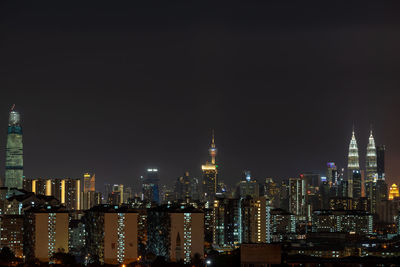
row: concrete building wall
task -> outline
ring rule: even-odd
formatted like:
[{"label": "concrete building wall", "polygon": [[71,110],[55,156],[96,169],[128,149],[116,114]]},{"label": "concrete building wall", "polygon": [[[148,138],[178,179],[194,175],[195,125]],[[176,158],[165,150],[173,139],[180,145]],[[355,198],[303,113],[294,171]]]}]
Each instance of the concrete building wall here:
[{"label": "concrete building wall", "polygon": [[117,257],[117,249],[118,237],[117,233],[118,223],[118,217],[117,213],[106,213],[104,216],[104,262],[107,264],[118,264]]},{"label": "concrete building wall", "polygon": [[48,245],[49,240],[48,235],[49,237],[48,228],[48,214],[46,213],[37,213],[39,214],[35,214],[35,242],[34,253],[35,257],[41,261],[47,261],[49,260],[49,256]]},{"label": "concrete building wall", "polygon": [[138,214],[136,213],[126,213],[125,216],[125,226],[126,224],[125,233],[125,259],[124,264],[128,264],[137,260],[138,256]]},{"label": "concrete building wall", "polygon": [[57,213],[56,216],[56,222],[55,243],[55,248],[56,252],[58,251],[62,251],[66,253],[70,252],[69,251],[69,214],[67,213]]}]

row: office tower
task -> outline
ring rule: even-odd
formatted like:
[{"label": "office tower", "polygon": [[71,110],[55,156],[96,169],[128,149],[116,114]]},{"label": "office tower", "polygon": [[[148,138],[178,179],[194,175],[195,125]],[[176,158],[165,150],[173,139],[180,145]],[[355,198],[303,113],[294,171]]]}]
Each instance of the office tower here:
[{"label": "office tower", "polygon": [[104,205],[100,205],[94,207],[86,212],[84,219],[87,236],[86,247],[86,254],[91,262],[91,256],[97,256],[101,264],[129,264],[137,260],[138,254],[138,213],[134,210],[123,207]]},{"label": "office tower", "polygon": [[119,205],[123,203],[124,197],[124,188],[123,184],[115,184],[111,186],[111,193],[109,193],[107,203],[113,205]]},{"label": "office tower", "polygon": [[85,210],[89,209],[95,205],[99,202],[95,200],[98,196],[95,191],[95,174],[85,173],[84,172],[83,178],[83,182],[82,203],[82,209]]},{"label": "office tower", "polygon": [[353,198],[361,198],[362,196],[361,192],[362,188],[361,173],[359,170],[353,170],[352,178],[353,184]]},{"label": "office tower", "polygon": [[0,218],[0,232],[1,236],[0,241],[0,246],[1,248],[5,247],[9,247],[16,257],[21,258],[23,257],[23,236],[24,226],[23,228],[24,220],[24,215],[2,215]]},{"label": "office tower", "polygon": [[306,213],[306,194],[307,190],[306,186],[306,182],[304,178],[290,178],[289,181],[289,212],[293,213],[295,215],[305,215]]},{"label": "office tower", "polygon": [[280,190],[279,185],[275,182],[274,182],[272,178],[267,178],[265,179],[264,190],[264,196],[268,198],[271,202],[271,205],[275,207],[279,207],[280,205]]},{"label": "office tower", "polygon": [[175,188],[176,198],[178,200],[184,200],[188,198],[190,198],[191,192],[191,186],[189,172],[185,172],[184,175],[183,175],[179,177],[178,178],[175,184]]},{"label": "office tower", "polygon": [[22,189],[23,187],[23,153],[22,130],[19,112],[15,111],[13,104],[9,117],[8,129],[6,149],[6,162],[5,181],[4,185],[9,189],[13,188]]},{"label": "office tower", "polygon": [[300,173],[300,177],[306,180],[306,185],[310,188],[316,188],[320,186],[320,179],[321,179],[320,175],[312,172],[305,172],[301,174]]},{"label": "office tower", "polygon": [[168,260],[177,262],[182,261],[187,264],[198,253],[202,258],[204,254],[204,214],[202,211],[191,208],[181,209],[169,209],[165,206],[160,206],[148,210],[147,222],[148,244],[147,248],[149,252],[159,256],[164,256],[168,262]]},{"label": "office tower", "polygon": [[240,198],[245,198],[249,196],[253,198],[259,197],[259,185],[257,181],[251,177],[251,172],[249,171],[244,171],[244,176],[240,182],[237,188],[237,197]]},{"label": "office tower", "polygon": [[377,172],[378,180],[385,180],[385,151],[386,149],[384,145],[381,145],[376,147],[376,152],[377,158],[376,156],[377,168]]},{"label": "office tower", "polygon": [[338,173],[337,168],[334,162],[328,162],[327,165],[327,181],[330,186],[335,185],[337,184],[338,180]]},{"label": "office tower", "polygon": [[133,197],[133,192],[132,187],[124,187],[123,199],[123,203],[127,204]]},{"label": "office tower", "polygon": [[191,181],[191,187],[190,192],[191,190],[191,196],[192,200],[200,200],[201,195],[200,188],[200,184],[198,179],[196,178],[192,178]]},{"label": "office tower", "polygon": [[24,225],[24,254],[28,260],[36,258],[42,262],[49,262],[53,254],[59,251],[62,251],[68,254],[69,248],[69,213],[63,208],[47,206],[47,208],[35,209],[30,210],[26,213]]},{"label": "office tower", "polygon": [[218,198],[214,199],[213,212],[213,243],[214,247],[225,248],[233,248],[241,243],[241,221],[240,216],[241,212],[240,205],[240,199]]},{"label": "office tower", "polygon": [[90,173],[84,173],[84,178],[83,176],[84,184],[84,188],[83,192],[85,193],[91,191],[95,191],[95,174],[91,175]]},{"label": "office tower", "polygon": [[267,218],[270,217],[270,210],[269,201],[264,197],[257,197],[255,198],[247,197],[240,200],[240,206],[241,212],[240,216],[241,224],[241,241],[244,243],[264,243],[270,240],[270,226],[269,221],[267,224]]},{"label": "office tower", "polygon": [[377,155],[375,143],[373,135],[372,130],[371,130],[367,147],[366,162],[366,182],[376,182],[377,178]]},{"label": "office tower", "polygon": [[211,158],[211,162],[206,162],[206,164],[202,165],[203,179],[203,196],[206,201],[210,201],[214,198],[217,191],[218,179],[218,165],[216,165],[216,160],[217,150],[215,145],[214,132],[212,135],[212,139],[211,146],[209,150],[209,153]]},{"label": "office tower", "polygon": [[355,136],[354,128],[353,127],[352,136],[349,146],[348,161],[347,171],[348,187],[348,195],[349,197],[353,197],[353,171],[356,170],[360,170],[359,161],[359,156],[357,142]]},{"label": "office tower", "polygon": [[56,179],[56,181],[59,185],[60,188],[62,188],[61,192],[61,196],[55,196],[56,198],[59,197],[61,203],[65,205],[65,207],[69,210],[80,210],[81,208],[81,180],[79,179],[67,178],[63,179]]},{"label": "office tower", "polygon": [[143,200],[146,201],[154,202],[158,204],[160,203],[159,188],[159,180],[158,169],[154,168],[149,168],[148,170],[147,168],[146,178],[142,179],[142,186]]}]

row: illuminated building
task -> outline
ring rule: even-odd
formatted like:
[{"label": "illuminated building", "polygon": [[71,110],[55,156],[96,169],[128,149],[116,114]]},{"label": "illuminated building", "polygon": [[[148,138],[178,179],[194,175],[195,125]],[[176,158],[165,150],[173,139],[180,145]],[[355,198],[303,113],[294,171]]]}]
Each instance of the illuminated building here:
[{"label": "illuminated building", "polygon": [[197,201],[195,200],[200,200],[201,195],[200,188],[200,184],[198,179],[196,178],[192,178],[191,183],[191,199]]},{"label": "illuminated building", "polygon": [[[37,195],[53,196],[60,201],[61,204],[65,206],[69,210],[81,210],[81,180],[79,179],[66,178],[62,179],[46,179],[38,178],[36,179],[25,179],[27,180],[24,184],[27,191],[35,193]],[[27,187],[31,185],[31,188]]]},{"label": "illuminated building", "polygon": [[277,183],[272,180],[274,179],[270,178],[266,178],[265,180],[264,189],[264,196],[265,196],[271,201],[272,205],[272,206],[279,207],[280,203],[280,197],[279,199],[280,193],[280,189]]},{"label": "illuminated building", "polygon": [[182,260],[185,263],[189,263],[196,253],[203,257],[204,253],[204,214],[202,211],[191,208],[167,208],[167,206],[159,206],[148,210],[147,223],[148,227],[147,231],[148,235],[148,244],[147,248],[149,252],[159,256],[164,256],[167,260],[174,261],[178,261]]},{"label": "illuminated building", "polygon": [[216,160],[217,150],[215,145],[214,132],[212,135],[212,139],[211,146],[209,150],[209,153],[211,158],[211,162],[206,162],[206,164],[202,165],[203,179],[203,187],[204,199],[207,201],[212,201],[215,196],[217,192],[218,180],[218,165],[216,165]]},{"label": "illuminated building", "polygon": [[362,183],[361,172],[358,170],[353,170],[352,179],[353,183],[353,187],[352,192],[353,190],[353,198],[360,198],[362,195]]},{"label": "illuminated building", "polygon": [[106,185],[110,188],[109,189],[105,191],[108,192],[107,199],[107,204],[114,205],[119,205],[123,204],[124,198],[124,185],[122,184],[114,184],[112,185]]},{"label": "illuminated building", "polygon": [[13,106],[10,112],[9,118],[7,139],[6,150],[6,160],[5,164],[6,169],[5,174],[5,186],[9,189],[13,188],[22,189],[23,187],[23,153],[22,130],[19,112],[15,111]]},{"label": "illuminated building", "polygon": [[338,173],[337,168],[334,162],[328,162],[327,165],[327,181],[330,186],[334,185],[332,184],[337,184],[338,180]]},{"label": "illuminated building", "polygon": [[86,242],[86,234],[85,225],[83,221],[78,219],[71,219],[69,223],[69,253],[76,256],[81,256],[83,251],[85,250]]},{"label": "illuminated building", "polygon": [[23,258],[23,231],[24,215],[2,215],[0,218],[0,225],[1,229],[0,234],[1,235],[0,242],[0,247],[9,247],[16,257]]},{"label": "illuminated building", "polygon": [[366,182],[376,182],[377,178],[377,155],[375,143],[373,135],[372,130],[371,130],[367,147],[366,162]]},{"label": "illuminated building", "polygon": [[393,184],[390,186],[388,199],[391,200],[395,199],[396,198],[400,197],[399,189],[397,185],[395,184]]},{"label": "illuminated building", "polygon": [[218,198],[214,199],[213,212],[213,243],[214,247],[220,248],[229,247],[233,248],[234,247],[241,243],[241,220],[240,216],[241,212],[240,205],[240,199]]},{"label": "illuminated building", "polygon": [[154,202],[158,204],[160,203],[159,188],[159,180],[158,169],[154,168],[149,168],[148,170],[147,168],[146,178],[142,179],[142,186],[143,200],[145,201]]},{"label": "illuminated building", "polygon": [[83,177],[83,190],[81,199],[82,207],[80,207],[84,210],[90,209],[92,207],[96,205],[101,204],[100,197],[101,199],[100,194],[95,191],[95,174],[91,175],[90,173],[85,173]]},{"label": "illuminated building", "polygon": [[94,207],[86,212],[85,219],[84,217],[87,236],[86,245],[86,253],[90,261],[91,254],[97,256],[102,264],[128,264],[137,261],[138,253],[138,214],[135,210],[124,207],[106,205],[100,205]]},{"label": "illuminated building", "polygon": [[240,206],[241,214],[240,212],[241,228],[241,243],[264,243],[271,240],[271,235],[270,229],[271,228],[270,221],[266,222],[268,217],[270,220],[270,210],[269,201],[264,197],[250,198],[252,197],[248,197],[241,199]]},{"label": "illuminated building", "polygon": [[184,175],[178,178],[175,184],[175,188],[176,198],[178,200],[184,200],[191,197],[191,182],[189,174],[189,172],[185,172]]},{"label": "illuminated building", "polygon": [[329,200],[329,209],[332,210],[351,210],[353,207],[353,198],[343,197],[331,197]]},{"label": "illuminated building", "polygon": [[95,174],[92,175],[88,173],[85,173],[84,176],[84,188],[83,192],[85,193],[91,191],[95,191]]},{"label": "illuminated building", "polygon": [[319,210],[313,212],[312,224],[312,228],[313,232],[338,232],[353,233],[359,235],[368,235],[372,234],[373,230],[373,216],[369,213],[363,211],[349,210]]},{"label": "illuminated building", "polygon": [[[183,260],[184,263],[189,264],[196,253],[200,255],[204,255],[204,214],[200,212],[195,212],[192,210],[187,210],[185,211],[176,211],[170,213],[170,220],[171,225],[170,234],[171,237],[170,242],[171,242],[170,249],[170,261],[177,261]],[[177,250],[180,246],[181,250]],[[180,240],[180,243],[176,242]],[[180,239],[177,238],[180,236]]]},{"label": "illuminated building", "polygon": [[300,177],[301,178],[290,178],[289,181],[289,212],[293,213],[295,215],[306,215],[306,201],[307,193],[306,183],[305,179]]},{"label": "illuminated building", "polygon": [[289,239],[293,239],[296,231],[296,216],[282,209],[270,209],[269,212],[270,219],[269,221],[269,225],[271,240],[273,242],[280,242]]},{"label": "illuminated building", "polygon": [[352,137],[349,145],[348,162],[347,171],[348,169],[348,177],[347,175],[348,183],[348,195],[349,197],[353,197],[353,171],[357,170],[358,171],[360,170],[359,161],[359,156],[357,142],[355,137],[354,128],[352,132]]},{"label": "illuminated building", "polygon": [[377,161],[377,170],[378,180],[385,180],[385,146],[383,145],[376,147]]},{"label": "illuminated building", "polygon": [[54,253],[61,251],[68,253],[69,251],[69,215],[66,209],[48,206],[47,207],[38,209],[34,208],[28,211],[25,216],[24,229],[24,254],[28,260],[36,258],[42,262],[50,262]]},{"label": "illuminated building", "polygon": [[246,198],[248,196],[255,198],[259,197],[259,185],[256,180],[251,178],[251,174],[250,171],[245,171],[244,174],[245,174],[243,179],[240,182],[238,186],[238,197],[242,198]]}]

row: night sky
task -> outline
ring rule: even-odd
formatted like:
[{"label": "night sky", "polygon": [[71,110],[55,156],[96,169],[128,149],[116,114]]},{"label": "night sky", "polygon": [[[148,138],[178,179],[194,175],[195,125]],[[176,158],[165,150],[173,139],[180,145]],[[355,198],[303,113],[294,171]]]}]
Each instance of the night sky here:
[{"label": "night sky", "polygon": [[201,1],[182,3],[172,1],[148,2],[134,5],[118,1],[50,1],[36,1],[26,4],[13,1],[1,1],[0,8],[0,127],[1,166],[4,165],[8,113],[13,102],[23,115],[25,177],[81,177],[84,171],[96,172],[98,190],[102,190],[105,182],[137,186],[138,177],[149,167],[159,167],[161,182],[170,184],[186,170],[199,178],[201,164],[207,160],[212,128],[214,128],[222,181],[232,185],[240,179],[243,170],[250,169],[257,180],[272,177],[279,179],[295,176],[304,171],[325,172],[326,161],[334,161],[344,168],[353,122],[355,126],[361,157],[361,166],[365,165],[365,151],[371,123],[374,130],[376,143],[387,145],[387,176],[390,182],[399,181],[400,175],[400,6],[390,3],[349,2],[327,4],[325,0],[309,6],[305,1],[271,1],[267,4],[251,3],[239,5],[233,4],[221,6]]}]

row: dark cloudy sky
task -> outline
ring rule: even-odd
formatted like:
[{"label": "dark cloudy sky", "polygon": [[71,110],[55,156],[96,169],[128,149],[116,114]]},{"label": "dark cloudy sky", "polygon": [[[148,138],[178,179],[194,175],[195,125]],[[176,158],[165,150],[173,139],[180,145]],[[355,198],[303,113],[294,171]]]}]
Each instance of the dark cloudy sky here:
[{"label": "dark cloudy sky", "polygon": [[387,144],[387,175],[391,181],[398,181],[400,173],[400,26],[399,5],[392,3],[337,1],[328,4],[324,1],[311,5],[303,1],[270,1],[266,4],[255,3],[219,5],[198,1],[161,1],[134,5],[119,1],[50,1],[36,1],[25,4],[4,0],[0,5],[0,123],[1,165],[4,165],[4,152],[8,111],[14,102],[24,117],[25,173],[26,177],[79,177],[87,170],[96,172],[99,190],[107,182],[135,185],[137,179],[147,167],[159,167],[162,182],[170,183],[186,169],[196,176],[200,176],[200,165],[207,160],[211,129],[215,129],[221,178],[231,185],[238,180],[243,169],[250,169],[256,178],[297,176],[302,171],[324,171],[326,161],[334,161],[343,168],[353,122],[356,128],[363,166],[369,127],[373,125],[377,144]]}]

